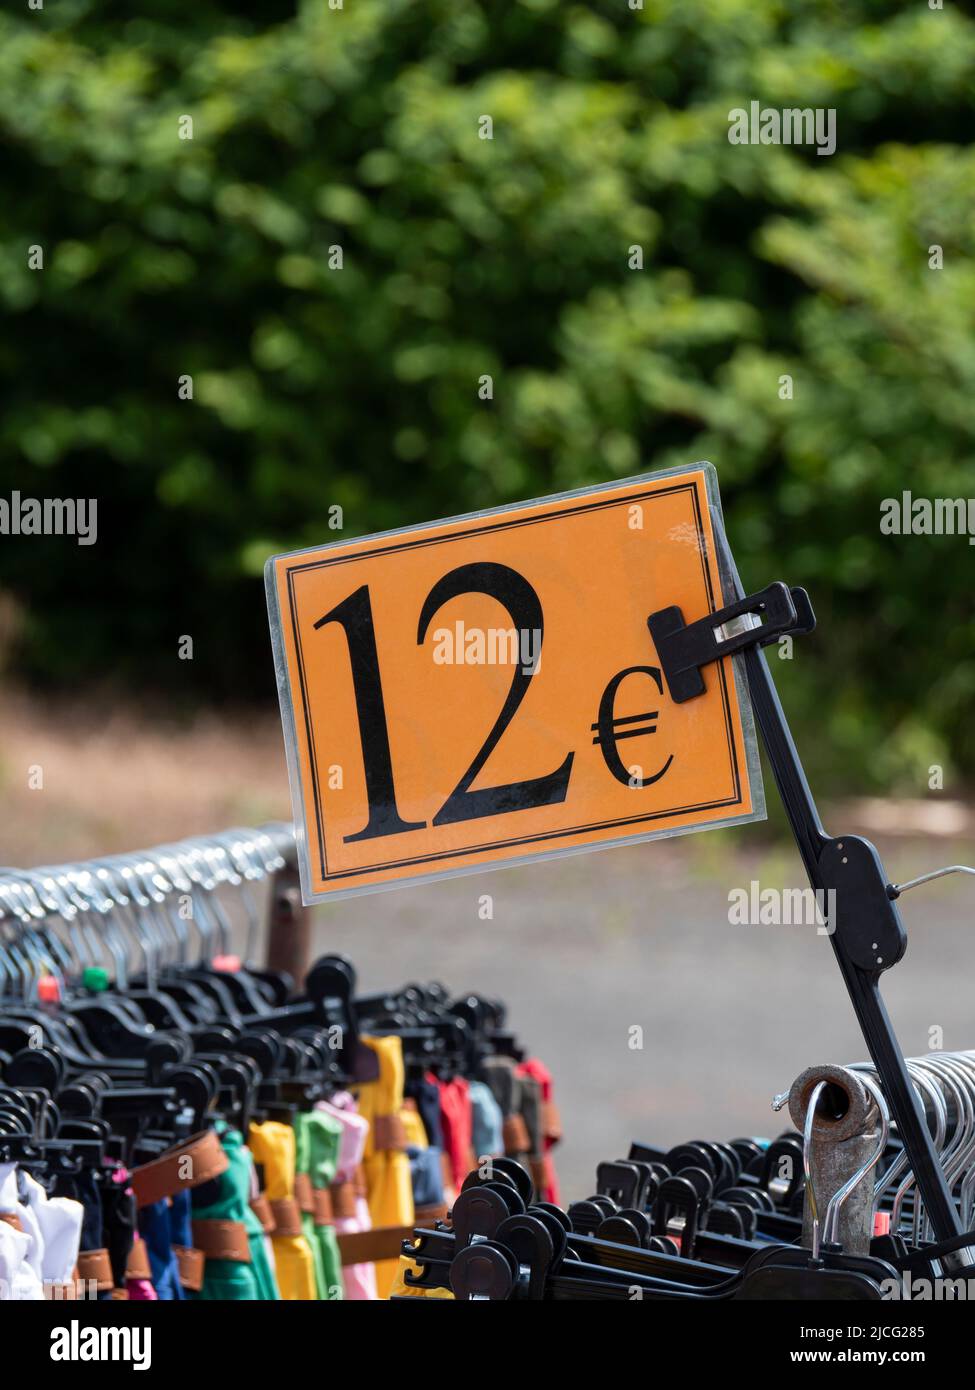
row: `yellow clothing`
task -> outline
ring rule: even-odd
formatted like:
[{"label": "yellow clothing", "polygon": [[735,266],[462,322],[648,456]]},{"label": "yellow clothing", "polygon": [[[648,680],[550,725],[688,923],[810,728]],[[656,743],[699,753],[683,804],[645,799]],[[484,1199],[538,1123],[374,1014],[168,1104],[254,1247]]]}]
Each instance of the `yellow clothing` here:
[{"label": "yellow clothing", "polygon": [[[295,1199],[296,1135],[290,1125],[274,1121],[267,1121],[262,1124],[250,1124],[248,1144],[256,1163],[263,1165],[265,1195],[270,1203],[283,1199]],[[273,1235],[272,1240],[278,1283],[282,1299],[293,1301],[315,1300],[317,1296],[313,1253],[304,1235]]]},{"label": "yellow clothing", "polygon": [[[412,1225],[414,1221],[414,1208],[409,1160],[405,1149],[377,1150],[375,1146],[375,1123],[378,1117],[398,1117],[403,1109],[405,1074],[401,1038],[394,1036],[372,1038],[363,1036],[362,1041],[376,1053],[380,1072],[378,1080],[361,1084],[358,1091],[360,1114],[369,1121],[363,1160],[366,1182],[366,1192],[373,1228]],[[377,1289],[380,1299],[388,1298],[399,1265],[396,1258],[375,1262]]]},{"label": "yellow clothing", "polygon": [[424,1149],[429,1147],[428,1140],[421,1116],[415,1106],[405,1104],[400,1111],[400,1116],[406,1135],[406,1142],[409,1147]]}]

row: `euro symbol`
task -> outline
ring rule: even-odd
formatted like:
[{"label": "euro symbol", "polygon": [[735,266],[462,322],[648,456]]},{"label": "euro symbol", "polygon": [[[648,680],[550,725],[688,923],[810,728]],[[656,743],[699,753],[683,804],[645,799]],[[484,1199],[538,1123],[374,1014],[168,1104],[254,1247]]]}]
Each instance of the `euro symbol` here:
[{"label": "euro symbol", "polygon": [[[649,666],[632,666],[617,673],[608,683],[601,697],[597,722],[591,725],[591,729],[596,735],[592,742],[599,745],[607,767],[614,778],[628,787],[639,788],[651,785],[661,779],[673,761],[672,753],[658,772],[648,778],[635,778],[620,757],[617,745],[620,740],[655,733],[659,710],[651,710],[640,714],[616,717],[615,706],[617,692],[624,679],[635,673],[647,674],[655,683],[659,693],[663,694],[660,668]],[[638,727],[622,728],[625,724]]]}]

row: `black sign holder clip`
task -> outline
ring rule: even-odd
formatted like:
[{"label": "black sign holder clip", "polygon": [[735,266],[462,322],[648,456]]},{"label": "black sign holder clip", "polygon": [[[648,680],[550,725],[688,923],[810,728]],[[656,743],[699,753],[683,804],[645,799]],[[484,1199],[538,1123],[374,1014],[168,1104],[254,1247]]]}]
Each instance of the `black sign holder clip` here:
[{"label": "black sign holder clip", "polygon": [[[854,835],[831,837],[824,830],[761,646],[784,636],[809,633],[815,628],[815,617],[806,591],[775,582],[756,594],[745,596],[698,621],[686,625],[679,607],[658,610],[646,620],[672,700],[679,704],[705,693],[704,666],[736,652],[743,653],[752,705],[777,786],[812,888],[831,906],[833,920],[827,920],[831,943],[866,1043],[914,1171],[937,1242],[953,1242],[965,1233],[879,989],[880,976],[903,957],[908,938],[894,903],[898,887],[889,884],[877,851],[869,841]],[[975,1233],[970,1242],[941,1259],[946,1272],[975,1267]]]}]

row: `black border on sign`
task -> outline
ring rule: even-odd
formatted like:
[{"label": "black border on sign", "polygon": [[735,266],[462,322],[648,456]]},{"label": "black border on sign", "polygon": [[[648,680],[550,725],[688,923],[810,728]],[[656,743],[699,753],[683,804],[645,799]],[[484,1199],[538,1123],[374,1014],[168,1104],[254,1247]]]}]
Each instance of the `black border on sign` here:
[{"label": "black border on sign", "polygon": [[611,827],[638,824],[676,815],[738,806],[743,802],[740,770],[735,746],[724,662],[716,663],[735,791],[731,798],[577,826],[536,835],[510,838],[436,853],[394,860],[331,873],[328,869],[314,735],[311,722],[293,579],[299,572],[341,564],[377,555],[440,544],[521,526],[539,524],[586,511],[599,510],[686,491],[691,493],[707,602],[711,613],[716,611],[714,592],[706,556],[706,543],[697,481],[660,488],[650,488],[529,517],[514,515],[508,519],[434,537],[422,535],[413,540],[382,545],[331,558],[310,561],[286,567],[289,603],[310,764],[322,882],[334,882],[384,870],[460,858],[488,850],[554,841],[570,836]]}]

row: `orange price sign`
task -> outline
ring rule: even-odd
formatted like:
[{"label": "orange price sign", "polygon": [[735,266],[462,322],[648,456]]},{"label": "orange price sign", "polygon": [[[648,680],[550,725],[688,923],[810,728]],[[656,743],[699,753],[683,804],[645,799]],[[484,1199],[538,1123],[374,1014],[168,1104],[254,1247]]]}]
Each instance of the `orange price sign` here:
[{"label": "orange price sign", "polygon": [[677,604],[688,624],[729,603],[716,477],[710,465],[699,464],[498,509],[273,557],[265,573],[305,902],[763,817],[764,801],[746,684],[734,656],[707,667],[705,695],[681,705],[670,701],[646,622],[651,612]]}]

